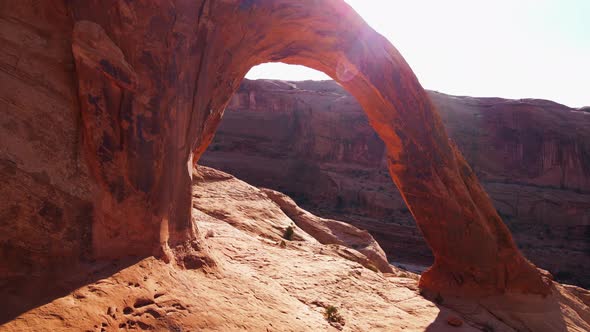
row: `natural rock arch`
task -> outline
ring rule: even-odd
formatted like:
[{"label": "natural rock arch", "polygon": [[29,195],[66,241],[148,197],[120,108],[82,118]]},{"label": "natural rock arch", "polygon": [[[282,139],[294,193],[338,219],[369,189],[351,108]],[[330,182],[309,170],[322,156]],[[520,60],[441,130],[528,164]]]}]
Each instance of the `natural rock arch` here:
[{"label": "natural rock arch", "polygon": [[287,0],[200,1],[192,0],[128,2],[96,0],[70,3],[74,20],[73,52],[76,62],[86,150],[91,171],[101,188],[96,198],[92,248],[97,257],[115,258],[125,254],[161,254],[189,267],[199,265],[193,257],[203,252],[190,216],[192,166],[210,143],[227,103],[248,70],[254,65],[275,61],[304,65],[324,72],[342,84],[362,105],[373,127],[386,144],[390,173],[434,253],[435,263],[421,278],[421,287],[458,294],[487,294],[512,290],[547,294],[548,287],[535,267],[522,256],[476,177],[446,133],[434,107],[406,62],[388,41],[373,30],[342,0],[301,1]]}]

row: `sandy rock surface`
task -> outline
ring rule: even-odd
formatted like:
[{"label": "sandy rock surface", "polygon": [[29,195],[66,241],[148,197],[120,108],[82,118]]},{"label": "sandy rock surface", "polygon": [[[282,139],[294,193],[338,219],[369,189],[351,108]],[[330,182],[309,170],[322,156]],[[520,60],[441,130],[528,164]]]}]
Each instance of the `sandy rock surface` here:
[{"label": "sandy rock surface", "polygon": [[[201,167],[193,188],[194,202],[193,217],[198,221],[210,251],[218,264],[214,270],[185,270],[152,258],[137,261],[120,262],[117,266],[102,266],[98,263],[87,267],[88,283],[27,312],[1,327],[0,331],[105,331],[128,330],[189,331],[486,331],[513,331],[519,330],[544,331],[586,331],[590,326],[590,310],[571,292],[558,285],[550,297],[528,296],[486,298],[475,302],[448,298],[426,299],[417,288],[417,275],[393,268],[391,273],[376,272],[340,255],[339,249],[356,250],[335,244],[322,244],[297,226],[292,242],[282,239],[283,229],[294,223],[264,192],[222,172]],[[335,306],[344,324],[329,323],[324,315],[328,306]],[[215,213],[215,208],[224,206],[228,214]],[[199,209],[204,202],[209,209]],[[226,195],[229,186],[234,190]]]}]

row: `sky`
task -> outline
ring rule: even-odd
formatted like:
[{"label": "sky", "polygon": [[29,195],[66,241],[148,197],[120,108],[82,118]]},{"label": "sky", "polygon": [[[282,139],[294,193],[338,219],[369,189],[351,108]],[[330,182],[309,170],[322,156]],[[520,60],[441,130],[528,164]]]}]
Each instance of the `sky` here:
[{"label": "sky", "polygon": [[[548,99],[573,107],[590,106],[590,0],[374,0],[346,0],[374,29],[386,37],[403,55],[425,88],[455,95],[504,97],[513,99],[528,98]],[[251,79],[266,78],[288,80],[331,79],[323,73],[304,67],[273,63],[256,66],[245,76]]]}]

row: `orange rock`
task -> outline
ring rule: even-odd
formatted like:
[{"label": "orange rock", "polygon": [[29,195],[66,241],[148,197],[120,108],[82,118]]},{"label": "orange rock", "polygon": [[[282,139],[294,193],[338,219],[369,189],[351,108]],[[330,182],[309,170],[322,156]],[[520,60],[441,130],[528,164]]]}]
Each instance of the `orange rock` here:
[{"label": "orange rock", "polygon": [[[10,150],[2,175],[14,180],[3,195],[11,198],[2,205],[11,217],[5,226],[0,254],[2,276],[40,275],[57,269],[55,263],[67,264],[84,259],[116,259],[128,256],[157,256],[186,268],[214,265],[191,217],[192,166],[210,143],[224,110],[246,72],[256,64],[272,61],[300,64],[326,72],[352,93],[363,107],[373,128],[385,143],[389,159],[389,171],[434,253],[436,263],[421,277],[420,287],[461,295],[494,294],[513,291],[547,294],[550,290],[533,265],[522,256],[471,169],[447,135],[432,102],[399,52],[383,37],[374,31],[342,0],[313,1],[275,0],[245,1],[153,0],[132,2],[111,0],[63,1],[1,5],[1,14],[16,32],[13,36],[32,35],[21,44],[16,36],[9,45],[12,53],[2,58],[11,72],[1,91],[17,114],[26,114],[3,127],[26,127],[30,118],[40,128],[39,113],[54,119],[46,136],[56,132],[64,137],[47,142],[37,139],[42,147],[52,146],[65,162],[45,152],[47,165],[36,160],[37,144],[17,143],[8,135]],[[24,52],[38,72],[20,74],[18,56]],[[35,87],[34,96],[53,106],[44,112],[28,94],[28,86]],[[46,81],[47,72],[59,78],[59,85]],[[71,177],[80,187],[66,184]],[[55,233],[45,238],[45,227]],[[56,202],[47,205],[39,196]],[[70,98],[77,89],[78,99]],[[29,136],[35,137],[35,130],[29,130]]]},{"label": "orange rock", "polygon": [[[457,329],[448,325],[446,317],[454,316],[466,323],[459,330],[467,332],[481,332],[481,327],[489,326],[498,331],[529,331],[542,332],[590,330],[590,309],[580,299],[579,295],[555,283],[552,295],[546,298],[537,295],[509,294],[474,301],[449,297],[437,305],[420,295],[415,278],[397,274],[375,273],[344,257],[329,244],[324,245],[298,227],[295,232],[297,244],[281,248],[277,243],[285,226],[295,222],[262,190],[221,172],[210,169],[202,169],[192,187],[196,205],[192,212],[204,233],[212,231],[217,235],[206,240],[211,254],[217,257],[219,269],[211,274],[179,268],[152,257],[119,264],[111,262],[88,264],[69,277],[85,282],[71,284],[69,289],[7,321],[3,320],[12,309],[6,306],[5,297],[0,315],[0,331],[87,331],[127,329],[161,331],[175,330],[190,331],[335,331],[340,326],[345,331],[445,331]],[[327,320],[325,308],[336,307],[343,326]],[[44,288],[56,285],[46,282]]]},{"label": "orange rock", "polygon": [[364,266],[387,273],[393,272],[392,266],[389,263],[385,254],[380,246],[370,234],[365,230],[361,230],[349,224],[336,220],[320,218],[302,209],[289,197],[281,193],[268,189],[261,189],[265,194],[280,207],[282,211],[294,221],[297,226],[323,244],[336,244],[348,247],[357,250],[367,258],[358,261]]}]

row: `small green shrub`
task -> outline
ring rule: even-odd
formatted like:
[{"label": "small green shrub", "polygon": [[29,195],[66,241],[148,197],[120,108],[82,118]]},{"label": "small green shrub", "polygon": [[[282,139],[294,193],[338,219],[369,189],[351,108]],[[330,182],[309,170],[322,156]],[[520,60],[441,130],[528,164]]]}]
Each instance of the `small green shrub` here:
[{"label": "small green shrub", "polygon": [[285,231],[283,235],[283,238],[290,241],[293,239],[294,234],[294,230],[293,226],[288,226]]},{"label": "small green shrub", "polygon": [[330,305],[325,308],[325,312],[324,315],[327,321],[331,323],[338,323],[342,325],[344,325],[344,321],[343,317],[339,314],[338,309],[334,306]]}]

